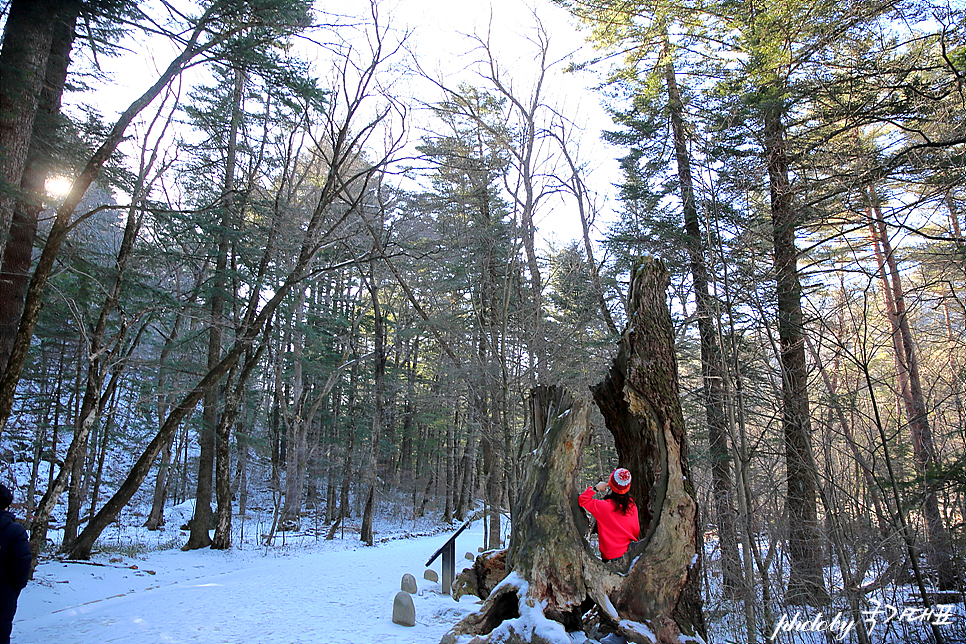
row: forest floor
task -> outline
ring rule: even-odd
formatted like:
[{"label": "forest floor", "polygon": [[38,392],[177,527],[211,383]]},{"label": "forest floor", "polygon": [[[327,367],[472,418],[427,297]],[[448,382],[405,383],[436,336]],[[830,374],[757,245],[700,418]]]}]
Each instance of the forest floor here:
[{"label": "forest floor", "polygon": [[[237,527],[232,550],[179,551],[188,534],[178,528],[191,514],[190,503],[169,509],[167,529],[155,533],[131,526],[143,522],[143,512],[106,530],[90,563],[44,558],[20,598],[12,639],[13,644],[304,644],[435,644],[461,618],[479,607],[479,599],[468,595],[457,602],[441,592],[440,584],[423,579],[424,564],[452,534],[429,520],[404,520],[404,512],[389,513],[378,520],[375,547],[366,547],[359,540],[357,527],[351,525],[333,541],[324,541],[324,527],[308,519],[301,534],[278,533],[272,546],[261,545],[261,535],[269,530],[270,521],[264,513]],[[929,630],[908,586],[872,594],[861,618],[870,622],[872,644],[894,644],[931,641]],[[849,619],[843,607],[820,609],[779,608],[770,633],[762,633],[759,640],[787,644],[822,644],[857,641],[854,629],[844,632],[837,620]],[[723,601],[714,574],[707,581],[712,590],[704,605],[710,642],[745,642],[740,602]],[[417,625],[408,628],[391,622],[392,602],[405,572],[415,576],[420,591],[414,598]],[[942,632],[948,644],[966,642],[966,612],[961,602],[942,606]],[[466,551],[475,555],[484,541],[483,521],[477,521],[457,538],[457,570],[471,564],[460,556]],[[717,557],[713,540],[706,542],[708,564]],[[591,644],[595,641],[576,635],[573,644]],[[57,544],[57,531],[52,531],[51,538]],[[431,567],[440,572],[439,559]]]},{"label": "forest floor", "polygon": [[[168,643],[243,644],[435,644],[461,617],[477,608],[477,597],[464,597],[458,602],[441,593],[440,584],[423,580],[424,564],[450,535],[446,534],[389,540],[366,548],[354,534],[342,540],[289,539],[287,545],[238,547],[227,551],[201,550],[182,552],[176,548],[142,552],[133,557],[107,551],[95,556],[90,563],[50,560],[39,565],[34,579],[21,595],[12,640],[15,644]],[[416,626],[406,627],[392,623],[392,602],[405,572],[415,575],[420,593],[413,597],[416,610]],[[479,521],[457,539],[458,554],[466,550],[474,552],[483,541],[483,524]],[[439,572],[439,560],[432,566]]]}]

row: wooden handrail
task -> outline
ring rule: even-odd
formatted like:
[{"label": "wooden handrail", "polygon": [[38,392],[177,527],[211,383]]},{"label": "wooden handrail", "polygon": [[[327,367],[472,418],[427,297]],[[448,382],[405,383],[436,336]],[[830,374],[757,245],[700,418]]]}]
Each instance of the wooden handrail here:
[{"label": "wooden handrail", "polygon": [[446,541],[441,548],[435,552],[426,564],[427,568],[442,554],[443,558],[442,563],[441,586],[444,594],[451,594],[451,589],[455,576],[455,541],[458,536],[472,524],[473,519],[470,519]]},{"label": "wooden handrail", "polygon": [[455,539],[472,524],[472,520],[468,521],[447,540],[431,557],[426,563],[426,567],[430,566],[443,552],[447,546],[452,544],[455,549]]}]

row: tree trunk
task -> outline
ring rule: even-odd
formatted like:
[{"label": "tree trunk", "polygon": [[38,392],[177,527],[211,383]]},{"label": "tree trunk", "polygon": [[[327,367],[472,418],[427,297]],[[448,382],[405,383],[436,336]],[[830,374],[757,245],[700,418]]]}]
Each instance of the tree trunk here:
[{"label": "tree trunk", "polygon": [[[89,452],[89,432],[95,429],[100,419],[100,414],[93,413],[93,420],[88,423],[83,421],[88,417],[82,413],[78,420],[89,428],[84,430],[83,438],[80,443],[80,449],[69,468],[70,472],[68,482],[67,491],[68,501],[61,549],[65,551],[76,537],[80,521],[81,507],[85,501],[81,482],[86,468],[86,462]],[[81,426],[74,429],[76,434],[80,434],[82,430]]]},{"label": "tree trunk", "polygon": [[[224,308],[229,280],[227,274],[231,244],[229,234],[235,227],[234,207],[235,169],[238,132],[240,125],[245,73],[235,66],[231,113],[221,197],[221,217],[213,280],[209,302],[210,306],[210,323],[208,337],[207,366],[210,370],[221,360],[223,329],[225,323]],[[198,549],[211,546],[209,531],[212,515],[211,504],[213,471],[216,458],[219,405],[219,383],[213,383],[203,396],[202,424],[198,441],[200,448],[194,515],[190,523],[190,536],[182,550]],[[225,431],[231,431],[229,425]]]},{"label": "tree trunk", "polygon": [[39,476],[39,467],[44,445],[46,441],[46,429],[49,418],[49,409],[45,417],[37,426],[34,440],[33,453],[33,458],[31,466],[31,473],[27,490],[24,496],[25,501],[26,523],[25,527],[30,530],[33,520],[37,483]]},{"label": "tree trunk", "polygon": [[666,60],[665,75],[675,154],[684,218],[685,240],[689,257],[695,300],[700,341],[703,390],[712,478],[712,497],[721,556],[724,592],[730,598],[735,598],[743,583],[737,545],[738,541],[734,486],[731,473],[731,454],[728,444],[728,417],[725,407],[723,365],[717,330],[702,233],[693,184],[687,130],[684,118],[684,107],[677,81],[666,30],[663,35]]},{"label": "tree trunk", "polygon": [[[161,463],[158,469],[158,475],[154,482],[154,493],[151,499],[151,511],[144,525],[148,530],[160,530],[164,525],[164,506],[168,497],[168,487],[172,481],[169,475],[171,469],[172,449],[174,445],[175,434],[171,434],[161,451]],[[163,414],[157,417],[163,419]]]},{"label": "tree trunk", "polygon": [[40,101],[53,37],[55,21],[51,19],[57,13],[58,3],[53,0],[13,0],[7,17],[0,54],[0,150],[4,151],[0,165],[0,255],[6,243],[17,198],[16,190],[21,184],[23,172],[27,161],[35,119]]},{"label": "tree trunk", "polygon": [[[552,391],[544,415],[546,425],[519,493],[508,553],[508,578],[490,594],[480,610],[457,624],[441,641],[451,644],[464,634],[473,635],[465,644],[537,642],[572,643],[569,633],[585,627],[584,617],[596,604],[603,629],[618,633],[631,642],[670,644],[706,636],[700,597],[700,533],[696,500],[691,484],[674,355],[671,321],[665,298],[669,277],[662,263],[650,260],[633,272],[630,299],[632,325],[623,333],[619,353],[606,380],[592,390],[616,443],[620,463],[635,475],[631,494],[640,502],[642,536],[621,559],[603,564],[582,536],[588,521],[577,503],[581,454],[590,436],[587,404],[561,391]],[[540,613],[559,625],[535,632]]]},{"label": "tree trunk", "polygon": [[416,382],[419,357],[420,339],[418,335],[413,339],[407,358],[407,386],[402,431],[402,446],[400,450],[399,467],[396,482],[399,483],[401,472],[408,472],[415,483],[419,473],[413,464],[414,434],[419,435],[419,426],[415,419],[416,409]]},{"label": "tree trunk", "polygon": [[375,507],[375,488],[378,477],[377,469],[380,437],[384,421],[385,405],[386,337],[386,327],[379,298],[379,288],[374,271],[371,270],[366,282],[371,296],[374,320],[374,408],[369,445],[369,457],[362,474],[362,481],[367,490],[360,537],[363,542],[370,546],[374,544],[373,522]]},{"label": "tree trunk", "polygon": [[875,192],[870,189],[869,193],[875,226],[872,232],[880,274],[884,287],[887,310],[893,331],[892,335],[900,381],[900,392],[911,436],[919,473],[923,478],[923,510],[927,531],[926,553],[930,568],[937,574],[940,590],[954,590],[957,586],[958,573],[954,559],[951,541],[940,511],[936,494],[928,482],[929,470],[936,467],[938,460],[933,440],[919,372],[918,359],[908,319],[898,268],[886,227]]},{"label": "tree trunk", "polygon": [[238,498],[238,514],[244,520],[247,513],[248,491],[247,471],[248,469],[248,436],[241,432],[236,432],[236,442],[238,455],[237,461],[235,481],[233,487],[233,494],[237,494]]},{"label": "tree trunk", "polygon": [[[169,473],[171,468],[172,458],[172,451],[177,434],[172,433],[162,448],[161,459],[156,479],[152,501],[152,507],[145,525],[148,530],[157,531],[165,525],[164,508],[168,494],[170,479]],[[158,362],[157,415],[159,422],[163,422],[168,412],[170,405],[167,392],[167,359],[174,344],[180,334],[182,316],[179,312],[172,327],[172,332],[168,334]]]},{"label": "tree trunk", "polygon": [[455,504],[455,518],[461,522],[465,517],[473,498],[473,480],[477,457],[479,438],[479,421],[474,418],[468,418],[466,423],[468,432],[458,475],[459,482],[458,499]]},{"label": "tree trunk", "polygon": [[46,181],[50,173],[52,153],[60,127],[60,107],[75,34],[75,24],[82,5],[81,0],[71,0],[61,4],[60,12],[53,20],[54,31],[46,68],[46,74],[32,131],[29,148],[20,183],[21,194],[14,207],[9,231],[10,237],[4,246],[0,243],[2,262],[0,269],[0,374],[4,371],[17,333],[30,273],[31,257],[37,232],[38,218],[43,206]]},{"label": "tree trunk", "polygon": [[52,424],[51,453],[50,461],[51,465],[48,469],[48,489],[53,485],[54,475],[54,469],[53,465],[56,460],[56,456],[58,448],[61,413],[64,411],[64,407],[62,395],[65,384],[65,372],[66,342],[61,345],[60,360],[60,364],[58,369],[57,384],[55,391],[54,404],[54,416]]},{"label": "tree trunk", "polygon": [[226,378],[226,399],[215,435],[215,483],[216,511],[214,515],[215,531],[210,544],[211,548],[223,550],[231,548],[231,528],[232,506],[230,462],[230,433],[238,414],[241,395],[239,390],[243,388],[245,383],[241,378],[236,384],[233,379],[234,374],[230,372]]},{"label": "tree trunk", "polygon": [[216,434],[217,441],[215,471],[217,509],[215,517],[215,532],[211,545],[212,549],[227,549],[231,547],[231,533],[232,499],[230,463],[230,445],[231,429],[235,424],[239,414],[244,392],[253,369],[257,365],[266,345],[263,343],[246,357],[245,365],[236,381],[230,372],[227,378],[225,407]]},{"label": "tree trunk", "polygon": [[109,444],[112,437],[111,430],[114,425],[117,408],[117,395],[115,390],[109,412],[105,421],[101,439],[101,444],[97,450],[97,463],[94,478],[94,482],[90,497],[90,504],[89,515],[93,515],[96,511],[101,485],[103,481],[103,471]]},{"label": "tree trunk", "polygon": [[426,507],[429,503],[432,496],[432,491],[437,478],[436,471],[432,466],[426,476],[426,484],[424,487],[421,500],[415,512],[415,517],[421,517],[425,516]]},{"label": "tree trunk", "polygon": [[329,532],[326,537],[326,540],[332,540],[338,527],[344,519],[350,515],[349,500],[349,488],[351,480],[352,466],[352,452],[354,448],[355,433],[350,428],[348,446],[346,447],[340,486],[339,487],[339,509],[337,514],[333,521]]},{"label": "tree trunk", "polygon": [[496,437],[492,436],[485,441],[488,445],[484,459],[484,471],[486,475],[486,496],[488,529],[485,541],[487,550],[498,549],[502,547],[501,522],[501,505],[503,474],[503,468],[500,450],[503,442]]},{"label": "tree trunk", "polygon": [[443,521],[447,523],[452,523],[454,518],[455,490],[455,471],[456,467],[455,440],[455,430],[458,423],[458,409],[455,409],[452,422],[446,424],[445,463],[445,499],[443,517]]},{"label": "tree trunk", "polygon": [[[304,399],[306,394],[304,381],[302,360],[304,344],[304,335],[302,331],[302,323],[305,304],[305,293],[301,290],[296,296],[291,326],[286,331],[284,345],[291,347],[292,361],[292,374],[290,378],[291,397],[294,402],[291,410],[282,398],[282,416],[287,435],[285,454],[286,477],[285,484],[285,499],[281,514],[279,527],[280,531],[297,531],[301,528],[300,520],[302,509],[303,485],[304,480],[303,475],[306,459],[308,420],[305,416]],[[280,356],[276,363],[276,382],[282,382],[282,361]]]},{"label": "tree trunk", "polygon": [[782,420],[786,458],[788,541],[791,567],[785,601],[792,605],[825,605],[829,599],[824,583],[822,561],[822,542],[817,516],[816,473],[812,451],[808,391],[808,382],[803,335],[803,314],[801,302],[801,287],[797,265],[796,232],[799,218],[794,206],[780,102],[777,98],[763,112],[765,152],[769,176],[780,354],[783,395]]}]

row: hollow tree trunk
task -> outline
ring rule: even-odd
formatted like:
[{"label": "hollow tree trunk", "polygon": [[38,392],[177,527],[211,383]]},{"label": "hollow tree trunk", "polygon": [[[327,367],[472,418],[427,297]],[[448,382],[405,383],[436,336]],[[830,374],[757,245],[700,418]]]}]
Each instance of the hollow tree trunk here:
[{"label": "hollow tree trunk", "polygon": [[[536,642],[569,644],[573,641],[567,632],[585,628],[584,617],[596,604],[603,628],[638,643],[678,644],[683,641],[703,641],[705,634],[700,595],[700,537],[697,504],[691,484],[673,348],[670,314],[664,298],[669,275],[661,262],[649,260],[634,272],[629,301],[631,325],[623,334],[618,355],[606,380],[592,390],[614,439],[621,464],[635,476],[631,494],[639,501],[643,537],[620,559],[603,564],[583,537],[587,519],[578,505],[580,459],[590,436],[587,403],[555,389],[533,398],[548,405],[533,416],[547,419],[538,448],[534,452],[515,505],[515,518],[508,551],[508,577],[491,593],[479,611],[465,618],[443,637],[443,643],[452,643],[463,634],[474,635],[467,644]],[[558,623],[549,627],[536,616],[540,613]]]}]

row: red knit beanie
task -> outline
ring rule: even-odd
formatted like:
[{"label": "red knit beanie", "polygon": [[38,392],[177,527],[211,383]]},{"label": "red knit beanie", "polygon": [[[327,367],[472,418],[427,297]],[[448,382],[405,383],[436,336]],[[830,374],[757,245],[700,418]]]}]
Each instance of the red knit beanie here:
[{"label": "red knit beanie", "polygon": [[629,491],[632,477],[630,472],[624,468],[617,468],[612,473],[609,480],[609,486],[614,493],[621,494],[625,494]]}]

